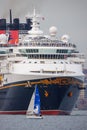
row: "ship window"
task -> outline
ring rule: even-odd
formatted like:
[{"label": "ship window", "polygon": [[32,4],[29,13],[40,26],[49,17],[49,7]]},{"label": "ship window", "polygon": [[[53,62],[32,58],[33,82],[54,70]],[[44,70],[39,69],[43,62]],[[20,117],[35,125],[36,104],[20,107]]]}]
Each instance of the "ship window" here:
[{"label": "ship window", "polygon": [[64,62],[67,64],[68,64],[68,62]]},{"label": "ship window", "polygon": [[19,52],[24,53],[38,53],[38,49],[19,49]]},{"label": "ship window", "polygon": [[6,54],[6,52],[4,51],[0,51],[0,54]]},{"label": "ship window", "polygon": [[61,49],[62,50],[57,49],[56,52],[57,53],[67,53],[68,51],[69,50]]},{"label": "ship window", "polygon": [[42,62],[42,64],[46,62],[42,61],[40,61],[41,64]]},{"label": "ship window", "polygon": [[9,53],[10,51],[12,54],[13,50],[14,49],[9,49]]},{"label": "ship window", "polygon": [[26,52],[29,53],[38,53],[38,49],[26,49]]},{"label": "ship window", "polygon": [[64,59],[64,55],[59,55],[47,54],[49,55],[45,54],[27,54],[26,57],[27,55],[30,60],[31,58],[38,59]]}]

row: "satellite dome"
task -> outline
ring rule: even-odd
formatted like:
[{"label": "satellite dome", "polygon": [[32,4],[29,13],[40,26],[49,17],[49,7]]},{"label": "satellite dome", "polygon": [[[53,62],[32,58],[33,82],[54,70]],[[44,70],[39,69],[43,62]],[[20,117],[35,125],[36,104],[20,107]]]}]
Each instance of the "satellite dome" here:
[{"label": "satellite dome", "polygon": [[65,35],[62,36],[61,39],[62,42],[67,43],[69,41],[70,37],[69,36],[65,34]]},{"label": "satellite dome", "polygon": [[7,36],[4,34],[0,34],[0,44],[6,44],[7,40]]},{"label": "satellite dome", "polygon": [[49,32],[51,36],[55,36],[57,33],[57,28],[54,26],[53,26],[49,28]]},{"label": "satellite dome", "polygon": [[0,34],[0,39],[6,39],[6,35],[4,34]]}]

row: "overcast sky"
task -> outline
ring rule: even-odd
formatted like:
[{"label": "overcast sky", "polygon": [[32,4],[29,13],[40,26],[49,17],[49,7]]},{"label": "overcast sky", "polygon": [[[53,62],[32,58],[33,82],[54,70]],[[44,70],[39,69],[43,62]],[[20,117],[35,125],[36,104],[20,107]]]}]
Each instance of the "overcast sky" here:
[{"label": "overcast sky", "polygon": [[28,12],[32,13],[34,7],[35,7],[37,11],[45,17],[45,19],[46,20],[42,21],[41,26],[42,30],[44,30],[44,34],[46,31],[46,35],[47,34],[50,27],[54,25],[55,26],[56,26],[58,30],[58,34],[56,35],[60,38],[63,34],[68,34],[70,37],[71,38],[70,41],[76,44],[80,52],[84,52],[87,58],[87,0],[23,0],[0,0],[0,18],[7,18],[9,21],[9,9],[12,9],[13,17],[18,17],[22,20],[19,21],[23,21],[25,20],[25,16]]}]

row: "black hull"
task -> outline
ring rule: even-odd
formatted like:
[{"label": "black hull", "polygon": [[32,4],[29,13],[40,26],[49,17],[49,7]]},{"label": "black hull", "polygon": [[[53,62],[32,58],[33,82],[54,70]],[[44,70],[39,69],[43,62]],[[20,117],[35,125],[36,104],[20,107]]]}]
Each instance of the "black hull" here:
[{"label": "black hull", "polygon": [[0,114],[26,114],[26,112],[28,108],[35,86],[36,83],[37,85],[39,90],[41,103],[41,113],[44,115],[51,115],[66,114],[70,114],[72,110],[79,95],[80,89],[82,85],[82,83],[81,81],[74,78],[71,78],[67,77],[64,78],[60,77],[62,78],[57,78],[43,79],[39,80],[25,81],[18,82],[10,84],[8,84],[0,88]]}]

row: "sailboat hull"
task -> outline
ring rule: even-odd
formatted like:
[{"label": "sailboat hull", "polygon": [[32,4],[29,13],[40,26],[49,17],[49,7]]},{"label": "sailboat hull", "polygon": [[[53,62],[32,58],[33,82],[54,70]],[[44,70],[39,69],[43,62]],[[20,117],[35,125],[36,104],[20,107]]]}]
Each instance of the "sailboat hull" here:
[{"label": "sailboat hull", "polygon": [[66,115],[70,114],[72,110],[79,95],[80,89],[82,87],[83,83],[81,80],[71,77],[63,77],[58,78],[49,78],[38,80],[26,81],[22,81],[9,84],[7,84],[4,86],[0,88],[0,114],[26,114],[26,112],[28,108],[34,89],[36,83],[38,86],[40,96],[41,104],[40,106],[41,110],[41,114],[44,115]]},{"label": "sailboat hull", "polygon": [[28,115],[30,116],[26,116],[26,118],[33,119],[43,119],[43,117],[42,116],[38,116],[32,115],[34,116],[30,115],[32,116]]}]

